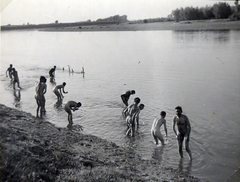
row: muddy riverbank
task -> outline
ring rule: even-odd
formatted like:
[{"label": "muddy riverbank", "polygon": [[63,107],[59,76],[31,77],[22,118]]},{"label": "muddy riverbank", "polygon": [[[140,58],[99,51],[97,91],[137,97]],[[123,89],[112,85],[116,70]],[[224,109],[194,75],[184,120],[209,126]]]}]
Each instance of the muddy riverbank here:
[{"label": "muddy riverbank", "polygon": [[71,128],[58,128],[49,122],[35,117],[28,113],[4,106],[0,103],[0,109],[1,159],[1,163],[0,167],[1,171],[1,181],[91,181],[189,181],[196,182],[201,180],[183,173],[179,172],[154,160],[144,160],[135,153],[133,149],[117,146],[116,144],[91,135],[86,135],[82,134],[80,126],[75,125]]}]

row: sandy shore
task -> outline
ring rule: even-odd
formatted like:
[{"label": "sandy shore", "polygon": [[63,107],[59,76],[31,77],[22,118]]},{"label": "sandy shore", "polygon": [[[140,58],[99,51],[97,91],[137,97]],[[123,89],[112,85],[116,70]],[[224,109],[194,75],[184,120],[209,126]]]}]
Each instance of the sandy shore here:
[{"label": "sandy shore", "polygon": [[107,25],[91,25],[83,26],[67,27],[49,28],[43,29],[41,30],[48,31],[143,31],[164,30],[185,31],[189,31],[220,30],[240,30],[240,21],[217,20],[205,20],[199,21],[201,20],[197,21],[193,21],[173,22],[164,22],[135,24],[131,23],[126,23]]},{"label": "sandy shore", "polygon": [[4,106],[0,104],[1,161],[0,167],[1,171],[0,180],[3,181],[76,181],[188,181],[197,182],[201,180],[192,177],[173,169],[158,163],[156,160],[144,160],[131,149],[118,146],[114,143],[102,139],[91,135],[85,135],[81,133],[80,126],[76,125],[71,128],[58,128],[49,122],[35,117],[28,113]]}]

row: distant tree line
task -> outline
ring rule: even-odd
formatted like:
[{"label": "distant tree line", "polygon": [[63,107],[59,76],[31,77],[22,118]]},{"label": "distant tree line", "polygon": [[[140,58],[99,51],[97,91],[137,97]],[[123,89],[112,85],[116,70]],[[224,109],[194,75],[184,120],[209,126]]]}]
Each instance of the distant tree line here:
[{"label": "distant tree line", "polygon": [[120,16],[118,15],[114,15],[116,16],[112,16],[107,18],[101,19],[97,19],[96,22],[112,22],[121,23],[129,21],[127,20],[127,16],[125,15]]},{"label": "distant tree line", "polygon": [[174,10],[173,10],[171,15],[169,16],[171,17],[176,21],[189,20],[193,20],[212,19],[224,19],[229,18],[233,20],[239,20],[240,18],[240,16],[238,0],[235,0],[235,6],[232,6],[232,7],[228,4],[224,2],[220,2],[215,4],[212,6],[201,7],[201,8],[195,7],[197,8],[191,7],[182,8]]}]

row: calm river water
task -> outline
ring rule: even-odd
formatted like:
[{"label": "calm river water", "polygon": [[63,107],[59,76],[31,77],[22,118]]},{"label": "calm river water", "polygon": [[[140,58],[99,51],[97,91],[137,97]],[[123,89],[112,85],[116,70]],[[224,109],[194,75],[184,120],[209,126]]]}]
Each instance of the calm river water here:
[{"label": "calm river water", "polygon": [[[211,181],[225,181],[240,165],[240,59],[240,31],[158,31],[114,32],[54,32],[32,31],[11,31],[9,32],[1,32],[1,66],[0,83],[1,89],[0,102],[8,106],[17,108],[35,115],[37,106],[34,97],[34,88],[41,75],[48,77],[48,70],[56,64],[56,84],[67,83],[65,90],[69,92],[64,98],[62,105],[57,104],[57,99],[52,90],[55,85],[47,81],[48,89],[46,96],[46,107],[47,113],[44,118],[60,127],[66,127],[68,123],[64,105],[69,100],[79,101],[83,104],[79,111],[73,112],[73,122],[84,127],[84,133],[92,134],[116,143],[122,146],[130,147],[135,150],[145,159],[158,159],[162,164],[188,173],[201,179],[207,179]],[[189,117],[192,128],[190,146],[193,156],[193,162],[189,162],[186,151],[184,151],[184,160],[180,161],[177,143],[172,128],[172,119],[175,113],[174,108],[178,105],[182,106],[184,114]],[[140,115],[140,125],[137,135],[133,138],[125,136],[126,126],[121,114],[124,107],[119,95],[130,89],[136,90],[136,94],[130,97],[130,104],[136,96],[141,98],[141,102],[145,104],[145,108]],[[168,130],[167,145],[163,147],[154,145],[150,131],[153,120],[163,110],[167,112],[167,126]],[[22,90],[14,92],[9,80],[4,74],[10,63],[18,70]],[[76,73],[68,74],[68,64]],[[85,70],[85,77],[79,73],[83,66]]]}]

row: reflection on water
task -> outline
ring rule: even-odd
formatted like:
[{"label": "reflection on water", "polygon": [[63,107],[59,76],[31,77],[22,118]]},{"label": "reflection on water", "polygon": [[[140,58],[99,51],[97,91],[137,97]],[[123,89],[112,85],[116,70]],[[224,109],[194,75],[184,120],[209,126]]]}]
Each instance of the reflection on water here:
[{"label": "reflection on water", "polygon": [[229,30],[225,30],[223,31],[207,31],[207,33],[206,35],[206,31],[173,31],[173,38],[178,42],[183,42],[194,43],[194,44],[198,42],[207,41],[211,42],[212,41],[217,44],[228,43],[226,42],[230,41],[231,31]]},{"label": "reflection on water", "polygon": [[154,159],[158,161],[160,164],[162,160],[162,156],[164,151],[164,146],[160,146],[162,147],[156,147],[153,152],[152,155],[152,159]]},{"label": "reflection on water", "polygon": [[190,173],[191,175],[192,164],[192,160],[190,160],[188,161],[186,166],[184,166],[183,160],[185,160],[181,158],[179,161],[179,167],[178,168],[179,172],[184,172],[189,175]]},{"label": "reflection on water", "polygon": [[[200,178],[206,178],[210,181],[220,181],[227,178],[239,165],[239,144],[240,138],[239,131],[240,125],[238,121],[240,106],[240,86],[239,82],[240,74],[239,50],[240,44],[240,31],[200,31],[192,32],[158,31],[136,32],[60,32],[16,31],[1,33],[1,69],[0,79],[1,103],[11,107],[16,107],[35,115],[37,106],[34,97],[36,83],[42,75],[49,78],[48,71],[53,65],[57,65],[55,79],[53,83],[48,79],[48,89],[45,95],[47,112],[43,119],[49,121],[60,127],[68,126],[67,114],[64,110],[64,105],[70,100],[79,101],[83,104],[80,110],[72,115],[74,124],[68,129],[79,130],[78,125],[83,126],[85,133],[95,135],[114,142],[119,145],[127,147],[129,151],[140,155],[145,159],[154,159],[161,163]],[[192,128],[190,146],[193,156],[192,165],[188,160],[187,152],[184,152],[184,160],[179,161],[177,142],[172,129],[172,119],[175,113],[174,108],[178,105],[182,106],[191,123]],[[129,104],[138,96],[145,107],[140,116],[140,124],[135,137],[126,137],[126,123],[122,116],[123,105],[120,96],[125,90],[136,89],[134,97],[130,97]],[[163,147],[157,147],[152,143],[153,139],[150,133],[152,123],[162,109],[167,112],[168,144]],[[10,63],[17,68],[23,89],[13,92],[12,87],[4,74]],[[57,102],[56,97],[52,91],[55,85],[67,82],[66,88],[69,92],[61,102]],[[62,70],[70,65],[75,73],[69,73],[68,69]],[[81,73],[83,65],[87,72],[84,77]]]},{"label": "reflection on water", "polygon": [[62,107],[62,99],[58,100],[54,105],[54,108],[56,109],[60,109],[58,108]]},{"label": "reflection on water", "polygon": [[18,90],[13,90],[14,102],[14,106],[17,108],[21,108],[21,94],[20,89]]}]

